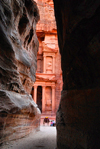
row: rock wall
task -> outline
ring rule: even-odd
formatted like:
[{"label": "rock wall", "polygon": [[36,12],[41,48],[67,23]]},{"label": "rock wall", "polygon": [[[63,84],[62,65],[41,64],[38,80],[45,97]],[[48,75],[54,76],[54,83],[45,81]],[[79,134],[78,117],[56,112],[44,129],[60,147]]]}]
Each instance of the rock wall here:
[{"label": "rock wall", "polygon": [[63,83],[64,81],[62,95],[60,105],[57,114],[57,148],[60,149],[100,149],[100,109],[99,111],[100,103],[100,1],[96,0],[89,1],[89,0],[82,1],[76,0],[77,1],[71,0],[72,1],[66,0],[53,0],[54,4],[55,14],[57,23],[58,37],[59,44],[61,56],[63,76]]},{"label": "rock wall", "polygon": [[24,136],[39,127],[40,112],[37,106],[30,95],[33,83],[35,82],[35,75],[37,59],[36,60],[38,48],[38,40],[36,34],[36,23],[38,22],[39,18],[39,14],[38,9],[36,4],[37,3],[32,0],[4,0],[0,1],[0,144],[1,144],[5,141],[7,141],[19,138]]}]

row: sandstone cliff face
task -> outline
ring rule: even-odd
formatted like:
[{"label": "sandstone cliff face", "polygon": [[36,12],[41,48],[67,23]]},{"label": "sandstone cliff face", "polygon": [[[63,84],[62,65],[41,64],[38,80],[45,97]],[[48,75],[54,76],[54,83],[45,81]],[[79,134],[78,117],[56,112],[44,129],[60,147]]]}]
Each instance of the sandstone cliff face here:
[{"label": "sandstone cliff face", "polygon": [[37,60],[36,60],[38,48],[38,42],[36,34],[36,23],[37,23],[39,19],[39,15],[38,10],[36,3],[32,0],[13,0],[5,1],[7,0],[3,0],[1,1],[0,2],[0,143],[4,142],[6,140],[11,140],[17,138],[19,138],[27,134],[39,125],[40,113],[39,109],[38,109],[36,104],[33,101],[30,95],[33,83],[34,83],[35,79],[36,64]]},{"label": "sandstone cliff face", "polygon": [[100,109],[99,111],[100,103],[100,1],[96,0],[88,1],[90,0],[81,1],[75,0],[77,1],[71,0],[72,1],[65,0],[59,1],[61,0],[54,0],[54,5],[56,20],[57,22],[58,38],[62,62],[63,80],[64,84],[62,93],[61,102],[57,114],[57,139],[58,149],[87,149],[99,149],[100,147]]}]

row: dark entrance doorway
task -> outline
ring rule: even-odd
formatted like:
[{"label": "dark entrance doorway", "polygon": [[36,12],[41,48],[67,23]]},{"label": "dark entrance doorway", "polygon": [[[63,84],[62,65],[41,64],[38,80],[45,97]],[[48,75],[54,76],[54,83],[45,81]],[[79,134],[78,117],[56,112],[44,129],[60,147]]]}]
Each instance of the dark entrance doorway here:
[{"label": "dark entrance doorway", "polygon": [[37,104],[39,108],[41,111],[42,113],[42,87],[40,86],[38,86],[37,91]]}]

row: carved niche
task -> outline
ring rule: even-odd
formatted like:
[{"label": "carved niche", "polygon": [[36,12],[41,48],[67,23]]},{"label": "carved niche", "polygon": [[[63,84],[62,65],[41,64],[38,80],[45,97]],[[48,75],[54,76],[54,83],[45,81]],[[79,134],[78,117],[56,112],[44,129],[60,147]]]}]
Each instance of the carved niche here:
[{"label": "carved niche", "polygon": [[53,60],[52,56],[47,56],[46,59],[46,73],[49,74],[53,73]]}]

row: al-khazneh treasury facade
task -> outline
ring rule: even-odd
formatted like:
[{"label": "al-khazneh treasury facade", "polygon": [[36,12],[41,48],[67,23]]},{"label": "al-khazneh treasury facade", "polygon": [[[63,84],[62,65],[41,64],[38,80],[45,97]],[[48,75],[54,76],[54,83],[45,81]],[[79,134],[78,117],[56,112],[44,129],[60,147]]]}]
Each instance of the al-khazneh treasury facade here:
[{"label": "al-khazneh treasury facade", "polygon": [[37,23],[37,28],[36,30],[39,42],[39,50],[37,56],[37,64],[36,81],[34,84],[32,92],[32,96],[35,102],[36,102],[42,113],[42,115],[47,116],[55,116],[58,108],[61,96],[62,84],[62,79],[61,62],[61,58],[59,52],[57,37],[56,23],[55,20],[54,14],[53,1],[51,0],[38,0],[36,1],[40,12],[40,20],[38,24]]}]

